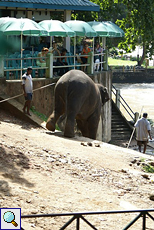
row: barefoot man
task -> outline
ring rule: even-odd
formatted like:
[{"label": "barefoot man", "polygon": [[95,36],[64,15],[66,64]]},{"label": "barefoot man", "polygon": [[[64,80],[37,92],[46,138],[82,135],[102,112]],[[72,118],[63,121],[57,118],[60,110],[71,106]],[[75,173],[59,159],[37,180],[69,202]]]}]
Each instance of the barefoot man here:
[{"label": "barefoot man", "polygon": [[[32,73],[32,69],[33,68],[29,67],[28,66],[27,71],[22,77],[22,82],[23,88],[25,99],[25,103],[23,108],[23,112],[28,115],[31,116],[30,111],[29,113],[32,97],[33,89],[33,85],[31,73]],[[27,112],[26,110],[27,107]]]},{"label": "barefoot man", "polygon": [[149,136],[152,141],[152,137],[150,132],[151,128],[151,126],[148,120],[147,119],[148,114],[147,113],[143,113],[143,117],[136,122],[135,125],[135,126],[137,130],[137,143],[139,150],[140,153],[141,151],[141,147],[143,143],[144,146],[143,153],[147,152],[146,151],[146,149],[148,141],[148,138]]}]

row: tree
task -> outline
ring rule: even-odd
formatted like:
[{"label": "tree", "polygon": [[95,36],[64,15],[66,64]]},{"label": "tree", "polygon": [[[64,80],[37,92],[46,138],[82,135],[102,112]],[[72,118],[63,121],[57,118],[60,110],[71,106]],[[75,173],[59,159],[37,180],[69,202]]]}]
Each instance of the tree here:
[{"label": "tree", "polygon": [[142,60],[138,60],[138,65],[142,64],[147,54],[148,54],[151,58],[154,52],[154,1],[152,0],[121,0],[121,4],[122,3],[126,6],[127,12],[126,17],[121,20],[117,20],[117,22],[120,26],[125,32],[125,39],[119,44],[119,48],[121,48],[128,52],[131,50],[134,50],[137,45],[139,45],[144,48],[143,49],[143,53],[141,59]]},{"label": "tree", "polygon": [[141,65],[146,56],[152,57],[154,53],[154,0],[91,0],[100,6],[100,12],[76,12],[71,16],[74,18],[86,21],[94,20],[99,21],[103,21],[108,20],[114,22],[120,26],[125,32],[125,37],[119,43],[118,47],[126,51],[126,52],[130,52],[135,49],[138,44],[143,48],[143,52],[140,62],[138,59],[138,64]]}]

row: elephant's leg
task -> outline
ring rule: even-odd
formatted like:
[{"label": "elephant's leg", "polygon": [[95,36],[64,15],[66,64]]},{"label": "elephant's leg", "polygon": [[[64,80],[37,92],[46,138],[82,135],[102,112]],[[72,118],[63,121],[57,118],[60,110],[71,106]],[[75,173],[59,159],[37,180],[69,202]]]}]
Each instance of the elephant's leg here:
[{"label": "elephant's leg", "polygon": [[81,104],[81,100],[79,96],[77,100],[76,97],[75,92],[72,92],[69,96],[67,103],[67,107],[66,114],[67,117],[65,127],[64,136],[69,137],[73,137],[75,136],[74,132],[75,120],[76,116],[80,110]]},{"label": "elephant's leg", "polygon": [[46,128],[51,131],[55,131],[55,125],[59,117],[63,114],[64,114],[65,110],[65,104],[62,98],[60,97],[56,97],[55,100],[55,108],[53,112],[49,117],[46,124]]},{"label": "elephant's leg", "polygon": [[77,125],[81,132],[84,137],[89,137],[88,122],[85,120],[76,119]]},{"label": "elephant's leg", "polygon": [[74,112],[68,114],[67,112],[67,117],[65,126],[64,135],[64,136],[69,137],[74,137],[75,136],[74,132],[75,120],[75,116]]},{"label": "elephant's leg", "polygon": [[95,112],[94,114],[89,117],[87,121],[88,123],[88,131],[89,135],[88,137],[92,139],[96,139],[97,131],[100,117],[100,113]]}]

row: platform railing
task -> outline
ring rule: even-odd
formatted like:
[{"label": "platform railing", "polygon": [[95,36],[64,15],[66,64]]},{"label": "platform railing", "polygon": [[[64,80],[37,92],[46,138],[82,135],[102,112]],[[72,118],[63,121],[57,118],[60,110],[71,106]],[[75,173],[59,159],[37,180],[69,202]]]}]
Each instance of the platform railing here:
[{"label": "platform railing", "polygon": [[137,121],[135,120],[136,118],[135,112],[133,112],[133,111],[126,101],[125,100],[120,93],[120,90],[116,89],[116,88],[113,84],[112,86],[112,92],[115,97],[115,101],[114,101],[118,108],[121,110],[120,107],[121,104],[122,106],[128,115],[133,121],[133,122]]},{"label": "platform railing", "polygon": [[[22,215],[21,217],[22,219],[37,218],[41,218],[41,217],[45,218],[49,218],[60,217],[69,216],[71,217],[70,220],[65,223],[59,230],[63,230],[67,228],[73,221],[76,221],[76,230],[78,230],[83,229],[81,225],[80,220],[83,220],[87,225],[91,227],[91,229],[92,229],[96,230],[101,229],[97,227],[85,218],[88,216],[95,215],[113,215],[115,214],[138,213],[136,217],[129,222],[122,230],[126,230],[131,228],[130,227],[134,225],[139,219],[142,219],[142,222],[140,228],[141,230],[152,229],[147,227],[147,218],[150,218],[153,222],[154,220],[154,218],[150,213],[154,212],[154,209],[145,209],[143,210],[128,210],[112,211],[94,212],[89,212],[67,213],[49,214],[44,214],[26,215]],[[117,227],[116,225],[114,229],[112,230],[117,230],[118,225]],[[24,230],[24,228],[20,228],[23,230]],[[154,227],[154,222],[153,225]],[[52,230],[52,225],[51,228]]]},{"label": "platform railing", "polygon": [[[59,56],[64,58],[66,57],[68,61],[68,65],[64,66],[60,65],[61,66],[54,66],[53,64],[53,56],[50,52],[51,57],[46,66],[46,67],[37,66],[36,61],[38,59],[40,59],[40,57],[33,57],[32,55],[28,57],[22,57],[24,58],[18,57],[6,57],[2,59],[0,59],[0,62],[4,62],[0,64],[1,68],[0,73],[0,77],[2,77],[6,76],[7,79],[21,79],[21,76],[28,66],[32,66],[33,70],[33,77],[35,78],[35,73],[34,71],[37,70],[42,73],[41,70],[45,72],[44,77],[51,78],[53,77],[53,69],[61,68],[65,68],[67,67],[70,69],[79,69],[83,70],[82,66],[83,67],[85,66],[87,70],[87,74],[93,74],[95,70],[94,69],[94,57],[97,56],[97,55],[101,57],[100,63],[99,63],[101,66],[100,71],[104,70],[108,70],[108,66],[107,61],[108,60],[107,55],[107,51],[102,52],[104,53],[97,54],[93,54],[93,52],[91,52],[87,55],[76,55],[78,54],[72,55],[74,54],[63,56]],[[77,58],[78,56],[83,57],[88,56],[88,60],[87,64],[79,63],[77,62]],[[46,59],[46,63],[48,58],[49,57],[43,57]],[[57,55],[55,58],[60,58]],[[46,73],[47,71],[47,77],[46,75],[45,77]]]}]

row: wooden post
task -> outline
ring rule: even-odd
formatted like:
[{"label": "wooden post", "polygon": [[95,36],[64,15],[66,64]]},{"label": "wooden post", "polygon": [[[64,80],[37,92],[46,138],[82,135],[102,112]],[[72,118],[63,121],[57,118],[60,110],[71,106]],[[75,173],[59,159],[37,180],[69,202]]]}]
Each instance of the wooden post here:
[{"label": "wooden post", "polygon": [[87,64],[91,64],[88,66],[87,67],[87,73],[89,74],[93,74],[93,68],[94,70],[93,64],[94,66],[93,56],[93,52],[90,52],[88,57]]},{"label": "wooden post", "polygon": [[123,72],[125,72],[125,69],[123,64]]},{"label": "wooden post", "polygon": [[53,54],[52,53],[48,53],[47,56],[46,62],[46,66],[48,67],[46,70],[46,78],[52,78],[53,76]]}]

